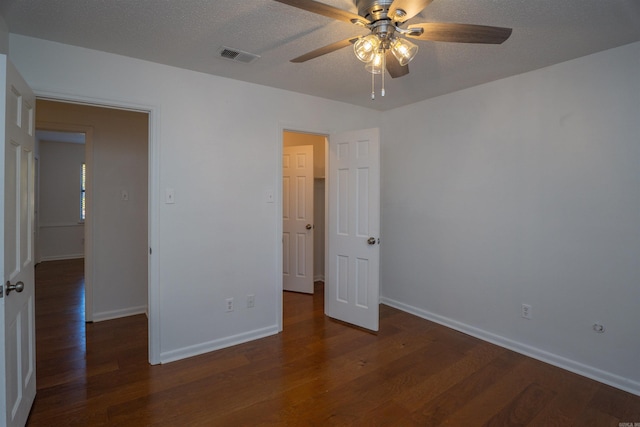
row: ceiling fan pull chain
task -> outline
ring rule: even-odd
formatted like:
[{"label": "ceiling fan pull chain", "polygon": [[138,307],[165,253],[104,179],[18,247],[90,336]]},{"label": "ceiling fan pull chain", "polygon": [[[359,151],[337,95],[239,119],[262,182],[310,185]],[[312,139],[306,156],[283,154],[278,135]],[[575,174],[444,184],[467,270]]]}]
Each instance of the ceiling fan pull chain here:
[{"label": "ceiling fan pull chain", "polygon": [[375,74],[373,73],[371,73],[372,78],[372,82],[371,89],[372,87],[371,96],[371,100],[375,100],[375,85],[374,87],[375,79]]},{"label": "ceiling fan pull chain", "polygon": [[386,63],[386,56],[385,51],[383,51],[382,60],[382,65],[381,69],[382,79],[381,96],[384,97],[385,95],[385,83]]}]

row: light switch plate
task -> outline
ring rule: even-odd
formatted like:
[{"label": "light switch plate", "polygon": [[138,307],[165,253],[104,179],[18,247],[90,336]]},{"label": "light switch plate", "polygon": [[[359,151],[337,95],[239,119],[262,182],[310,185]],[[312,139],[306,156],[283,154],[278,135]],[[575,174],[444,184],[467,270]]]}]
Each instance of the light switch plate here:
[{"label": "light switch plate", "polygon": [[165,204],[174,204],[175,202],[175,194],[174,189],[170,188],[166,188],[165,193]]},{"label": "light switch plate", "polygon": [[275,199],[274,193],[273,190],[269,190],[265,191],[265,199],[266,203],[274,203]]}]

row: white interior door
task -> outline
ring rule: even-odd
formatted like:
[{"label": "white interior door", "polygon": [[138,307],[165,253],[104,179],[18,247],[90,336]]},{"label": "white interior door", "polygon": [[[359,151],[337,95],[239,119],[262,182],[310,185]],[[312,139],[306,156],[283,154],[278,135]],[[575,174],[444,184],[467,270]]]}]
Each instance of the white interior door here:
[{"label": "white interior door", "polygon": [[328,254],[327,258],[328,272],[325,283],[325,313],[330,317],[368,329],[377,331],[379,322],[379,267],[380,193],[379,130],[376,128],[331,135],[329,145],[328,206]]},{"label": "white interior door", "polygon": [[313,267],[313,145],[283,147],[283,290],[307,293],[313,293],[314,288],[313,279],[314,275]]},{"label": "white interior door", "polygon": [[34,143],[35,97],[25,82],[4,55],[0,55],[0,71],[2,92],[6,100],[0,113],[1,133],[5,138],[4,161],[3,187],[4,191],[4,208],[1,212],[4,233],[3,258],[3,295],[0,301],[0,312],[3,322],[0,332],[3,336],[0,342],[0,393],[4,393],[0,401],[0,426],[24,426],[36,394],[35,363],[35,303],[33,248],[34,239]]}]

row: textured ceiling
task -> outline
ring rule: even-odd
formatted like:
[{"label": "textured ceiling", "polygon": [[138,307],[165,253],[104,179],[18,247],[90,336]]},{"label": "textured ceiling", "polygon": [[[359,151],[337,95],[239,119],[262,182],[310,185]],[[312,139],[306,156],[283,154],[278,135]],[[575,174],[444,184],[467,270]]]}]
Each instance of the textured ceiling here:
[{"label": "textured ceiling", "polygon": [[[366,29],[307,12],[270,0],[0,0],[0,13],[13,33],[95,49],[226,77],[308,94],[380,110],[386,110],[479,84],[528,71],[640,40],[640,0],[436,0],[410,22],[454,22],[497,26],[514,28],[512,36],[503,45],[480,45],[417,41],[420,48],[417,56],[410,64],[411,74],[397,79],[386,78],[386,97],[370,101],[371,77],[349,47],[301,64],[289,63],[290,59],[338,40],[367,33]],[[239,63],[220,58],[217,52],[222,45],[260,55],[260,59],[250,64]],[[327,4],[357,13],[354,3],[348,0],[322,0]]]}]

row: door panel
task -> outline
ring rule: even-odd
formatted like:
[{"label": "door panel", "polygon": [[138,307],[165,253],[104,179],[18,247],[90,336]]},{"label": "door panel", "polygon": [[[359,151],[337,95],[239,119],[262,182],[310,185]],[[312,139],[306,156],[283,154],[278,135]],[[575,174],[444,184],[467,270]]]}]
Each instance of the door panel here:
[{"label": "door panel", "polygon": [[328,316],[377,332],[379,320],[379,214],[380,207],[379,182],[379,129],[369,129],[330,136],[329,171],[328,274],[325,284],[326,302],[325,311]]},{"label": "door panel", "polygon": [[[2,111],[6,118],[4,128],[0,130],[5,137],[3,185],[5,201],[1,224],[4,228],[3,296],[0,300],[0,314],[4,322],[0,332],[3,336],[0,342],[0,355],[2,362],[2,372],[0,376],[0,388],[5,396],[0,403],[0,426],[23,426],[26,422],[35,394],[35,326],[33,244],[34,210],[34,135],[35,97],[22,78],[4,55],[0,55],[3,91],[5,100]],[[9,285],[17,286],[17,290],[11,290]]]},{"label": "door panel", "polygon": [[283,152],[283,290],[307,293],[313,293],[313,151],[313,145],[304,146],[284,147]]}]

